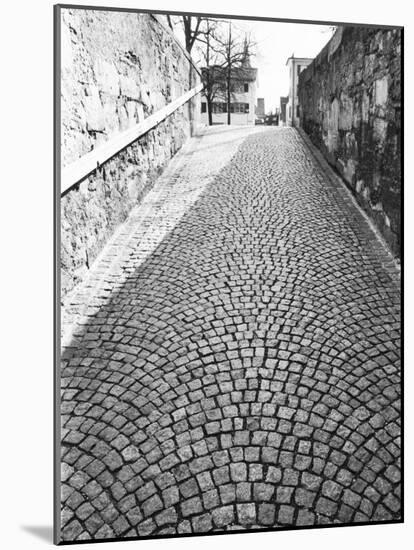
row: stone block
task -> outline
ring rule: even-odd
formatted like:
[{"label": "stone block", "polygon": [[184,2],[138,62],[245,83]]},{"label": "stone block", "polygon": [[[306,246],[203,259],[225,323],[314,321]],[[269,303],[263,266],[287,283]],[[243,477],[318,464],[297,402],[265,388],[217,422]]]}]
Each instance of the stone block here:
[{"label": "stone block", "polygon": [[141,95],[139,84],[138,75],[135,76],[135,78],[132,76],[126,76],[121,74],[120,76],[119,74],[120,95],[127,99],[133,99],[139,102]]},{"label": "stone block", "polygon": [[120,76],[115,66],[114,62],[103,59],[99,57],[93,62],[93,67],[94,75],[101,91],[109,94],[116,97],[120,95]]},{"label": "stone block", "polygon": [[373,127],[373,131],[374,139],[381,143],[385,143],[384,142],[386,138],[388,122],[385,120],[381,118],[375,118],[374,121]]},{"label": "stone block", "polygon": [[382,78],[375,80],[375,84],[374,88],[375,92],[375,105],[385,108],[388,98],[388,76],[383,76]]},{"label": "stone block", "polygon": [[83,100],[85,111],[86,123],[86,127],[87,131],[92,132],[103,132],[105,129],[105,115],[103,107],[100,99],[98,87],[94,86],[88,89],[88,95],[85,96]]},{"label": "stone block", "polygon": [[232,505],[228,506],[224,506],[216,509],[212,511],[213,520],[214,524],[218,527],[228,527],[232,525],[234,521],[234,509]]}]

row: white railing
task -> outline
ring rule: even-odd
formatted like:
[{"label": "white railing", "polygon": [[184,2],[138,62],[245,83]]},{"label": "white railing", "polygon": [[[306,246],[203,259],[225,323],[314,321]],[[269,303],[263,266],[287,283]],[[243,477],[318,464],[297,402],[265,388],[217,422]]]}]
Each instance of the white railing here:
[{"label": "white railing", "polygon": [[127,130],[114,136],[108,141],[86,154],[61,170],[61,195],[65,194],[69,190],[97,169],[105,162],[138,139],[161,122],[202,90],[203,84],[201,83],[158,111]]}]

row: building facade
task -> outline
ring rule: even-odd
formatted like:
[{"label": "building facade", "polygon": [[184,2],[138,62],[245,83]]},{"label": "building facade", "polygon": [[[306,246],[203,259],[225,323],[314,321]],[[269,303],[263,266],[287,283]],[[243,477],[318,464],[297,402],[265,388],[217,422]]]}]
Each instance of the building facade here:
[{"label": "building facade", "polygon": [[[232,69],[230,89],[231,94],[230,111],[230,123],[233,125],[254,125],[256,116],[256,100],[257,78],[257,69],[251,67],[248,60],[242,66]],[[212,103],[212,124],[227,124],[226,71],[216,67],[203,68],[202,71],[214,71],[218,82],[216,94]],[[201,102],[201,124],[209,124],[207,97],[202,93]]]},{"label": "building facade", "polygon": [[264,121],[265,115],[265,99],[263,98],[257,98],[256,113],[256,118],[261,120]]},{"label": "building facade", "polygon": [[289,101],[289,97],[287,96],[281,96],[280,99],[280,125],[286,125],[287,119],[287,106]]},{"label": "building facade", "polygon": [[286,106],[286,125],[291,126],[300,126],[300,107],[298,97],[298,86],[299,74],[314,60],[311,58],[297,58],[293,55],[287,59],[286,65],[289,67],[289,91],[288,102]]}]

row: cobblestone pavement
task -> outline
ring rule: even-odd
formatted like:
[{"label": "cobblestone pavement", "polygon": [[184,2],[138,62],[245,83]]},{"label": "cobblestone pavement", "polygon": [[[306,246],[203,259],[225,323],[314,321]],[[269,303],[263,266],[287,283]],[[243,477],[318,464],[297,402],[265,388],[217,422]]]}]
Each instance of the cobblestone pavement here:
[{"label": "cobblestone pavement", "polygon": [[[109,269],[101,271],[105,296],[74,332],[72,345],[64,348],[62,374],[62,540],[74,540],[361,522],[397,520],[400,516],[400,465],[399,274],[396,266],[346,190],[326,176],[295,129],[279,128],[244,135],[235,154],[203,188],[151,246],[140,243],[152,235],[129,227],[132,236],[121,261],[122,283],[115,284]],[[146,224],[161,211],[159,203],[147,212]],[[162,217],[173,216],[166,194]],[[186,162],[196,167],[198,158],[191,154]],[[147,251],[144,255],[133,252],[138,245]]]}]

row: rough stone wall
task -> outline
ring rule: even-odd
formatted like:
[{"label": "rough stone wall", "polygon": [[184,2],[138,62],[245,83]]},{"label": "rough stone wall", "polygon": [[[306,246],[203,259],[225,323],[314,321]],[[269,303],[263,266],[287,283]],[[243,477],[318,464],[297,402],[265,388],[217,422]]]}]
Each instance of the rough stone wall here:
[{"label": "rough stone wall", "polygon": [[[192,88],[200,82],[199,76],[176,39],[159,20],[148,14],[141,14],[78,9],[62,9],[61,30],[61,145],[62,167],[66,166],[112,137],[146,118],[190,89],[190,69]],[[145,195],[170,159],[191,134],[188,102],[156,127],[109,161],[93,174],[61,198],[61,282],[62,298],[83,277],[112,232],[126,217],[131,208]],[[200,110],[192,104],[192,110],[197,114]],[[192,102],[199,102],[197,96]]]},{"label": "rough stone wall", "polygon": [[398,257],[400,252],[401,180],[401,29],[381,29],[358,27],[340,27],[329,42],[308,68],[300,74],[298,92],[301,109],[301,125],[328,160],[342,176],[354,193],[358,201],[374,221],[393,251]]}]

